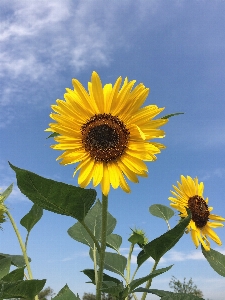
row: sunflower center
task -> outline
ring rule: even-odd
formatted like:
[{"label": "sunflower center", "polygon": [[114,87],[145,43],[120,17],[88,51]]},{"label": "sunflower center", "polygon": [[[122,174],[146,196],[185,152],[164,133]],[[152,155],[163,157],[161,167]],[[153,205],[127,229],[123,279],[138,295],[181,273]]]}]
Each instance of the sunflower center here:
[{"label": "sunflower center", "polygon": [[122,156],[127,146],[129,138],[130,133],[123,122],[117,117],[105,113],[96,115],[95,115],[88,120],[81,128],[82,138],[82,142],[84,146],[86,151],[89,152],[91,157],[98,161],[107,162],[114,161]]},{"label": "sunflower center", "polygon": [[190,208],[192,215],[192,219],[195,223],[198,228],[200,228],[204,227],[207,223],[208,222],[210,213],[209,214],[208,206],[203,198],[197,195],[196,195],[188,199],[188,207]]}]

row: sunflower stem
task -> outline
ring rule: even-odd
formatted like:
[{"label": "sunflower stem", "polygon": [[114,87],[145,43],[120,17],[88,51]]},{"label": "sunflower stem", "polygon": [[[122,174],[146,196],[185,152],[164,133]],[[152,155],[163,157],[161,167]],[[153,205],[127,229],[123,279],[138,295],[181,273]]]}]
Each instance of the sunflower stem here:
[{"label": "sunflower stem", "polygon": [[126,279],[126,283],[129,284],[130,280],[130,270],[131,258],[134,247],[134,244],[131,244],[128,256],[127,263],[127,272]]},{"label": "sunflower stem", "polygon": [[[146,284],[145,288],[148,289],[151,287],[152,279],[152,278],[148,280]],[[155,262],[150,273],[150,274],[154,271],[155,271],[156,268],[159,261],[155,261]],[[141,298],[141,300],[145,300],[147,295],[147,292],[144,292]]]},{"label": "sunflower stem", "polygon": [[108,196],[105,196],[103,193],[102,195],[102,223],[101,242],[101,246],[99,256],[99,263],[98,278],[96,286],[96,300],[101,300],[101,291],[103,278],[103,274],[105,257],[106,242],[107,224],[108,204]]},{"label": "sunflower stem", "polygon": [[[12,225],[15,232],[21,248],[28,273],[28,278],[29,280],[33,279],[32,271],[31,270],[29,260],[26,252],[26,248],[21,237],[20,233],[12,216],[9,212],[10,211],[6,211],[6,213]],[[38,295],[36,295],[35,298],[35,300],[39,300]]]}]

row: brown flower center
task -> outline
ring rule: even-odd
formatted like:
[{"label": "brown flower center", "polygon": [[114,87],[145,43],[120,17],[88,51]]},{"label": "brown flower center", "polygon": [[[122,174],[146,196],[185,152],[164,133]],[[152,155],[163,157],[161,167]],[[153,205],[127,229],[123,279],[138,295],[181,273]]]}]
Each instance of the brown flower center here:
[{"label": "brown flower center", "polygon": [[210,213],[208,209],[208,206],[203,198],[197,195],[196,195],[188,199],[188,206],[191,211],[192,215],[192,219],[195,223],[198,228],[200,228],[204,227],[207,223],[208,222]]},{"label": "brown flower center", "polygon": [[110,114],[105,114],[101,114],[95,115],[88,120],[81,128],[82,138],[82,142],[84,146],[86,151],[89,152],[91,157],[98,161],[107,162],[114,161],[118,158],[122,156],[127,146],[129,138],[130,133],[122,121],[117,117]]}]

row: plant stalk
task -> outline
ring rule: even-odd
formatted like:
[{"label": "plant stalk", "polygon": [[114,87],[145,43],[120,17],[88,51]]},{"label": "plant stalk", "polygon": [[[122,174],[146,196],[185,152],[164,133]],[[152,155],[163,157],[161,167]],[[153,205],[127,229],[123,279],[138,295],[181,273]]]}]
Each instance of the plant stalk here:
[{"label": "plant stalk", "polygon": [[[146,284],[145,288],[148,289],[151,287],[152,279],[152,278],[148,280]],[[155,262],[152,269],[150,274],[154,271],[155,271],[156,268],[159,261],[155,261]],[[141,300],[145,300],[148,293],[146,292],[144,292],[141,298]]]},{"label": "plant stalk", "polygon": [[[9,212],[10,211],[6,211],[6,213],[12,225],[15,232],[21,248],[25,262],[27,269],[29,278],[28,278],[29,280],[33,279],[32,271],[31,270],[29,260],[27,255],[25,246],[22,240],[21,236],[14,220],[12,216]],[[36,294],[35,299],[36,300],[38,300],[38,296]]]},{"label": "plant stalk", "polygon": [[96,286],[96,300],[101,300],[101,291],[103,278],[103,274],[105,257],[106,242],[107,224],[108,204],[108,196],[105,196],[103,193],[102,195],[102,226],[101,231],[102,229],[101,236],[101,244],[99,256],[99,263],[98,278]]}]

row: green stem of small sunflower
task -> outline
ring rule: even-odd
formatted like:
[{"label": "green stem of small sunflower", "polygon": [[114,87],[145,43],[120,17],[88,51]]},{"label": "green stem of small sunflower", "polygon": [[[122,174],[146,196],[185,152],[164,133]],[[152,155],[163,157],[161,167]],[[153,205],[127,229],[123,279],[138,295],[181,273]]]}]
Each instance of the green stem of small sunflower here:
[{"label": "green stem of small sunflower", "polygon": [[96,286],[96,300],[101,300],[101,290],[103,278],[103,274],[105,257],[106,242],[107,224],[108,204],[108,196],[105,196],[103,193],[102,195],[102,223],[101,242],[101,246],[99,256],[99,263],[98,278]]},{"label": "green stem of small sunflower", "polygon": [[130,248],[127,261],[127,272],[126,279],[126,283],[129,284],[130,280],[130,270],[131,258],[134,247],[134,244],[132,244],[131,243]]},{"label": "green stem of small sunflower", "polygon": [[[148,289],[151,287],[152,279],[152,278],[148,280],[146,284],[145,288]],[[150,274],[154,271],[155,271],[156,268],[159,261],[155,261],[155,262],[152,269]],[[148,293],[146,292],[144,292],[141,298],[141,300],[145,300]]]},{"label": "green stem of small sunflower", "polygon": [[[21,248],[23,255],[24,259],[27,269],[29,278],[28,278],[29,280],[33,279],[32,271],[31,270],[29,260],[27,255],[25,246],[22,240],[21,236],[14,220],[11,214],[7,210],[6,214],[8,217],[12,225],[15,232]],[[38,300],[38,296],[35,296],[35,300]]]},{"label": "green stem of small sunflower", "polygon": [[99,244],[97,240],[92,232],[89,228],[85,223],[84,221],[80,221],[80,222],[82,225],[86,230],[92,239],[99,253],[100,253],[101,249]]}]

